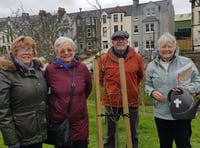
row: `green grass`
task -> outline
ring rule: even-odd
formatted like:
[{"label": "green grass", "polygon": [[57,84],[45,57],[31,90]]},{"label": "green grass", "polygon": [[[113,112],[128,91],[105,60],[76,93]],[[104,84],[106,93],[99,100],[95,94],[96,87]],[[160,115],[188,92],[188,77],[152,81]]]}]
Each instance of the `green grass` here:
[{"label": "green grass", "polygon": [[[139,127],[138,132],[139,130],[139,148],[159,148],[159,143],[153,115],[152,114],[152,110],[151,103],[150,99],[146,96],[144,95],[143,90],[140,90],[141,94],[143,94],[140,98],[144,97],[145,99],[140,100],[140,104],[144,104],[140,106]],[[96,116],[95,99],[94,95],[94,91],[93,91],[88,99],[88,103],[89,123],[89,128],[90,133],[89,138],[89,148],[97,148],[97,133]],[[192,122],[192,131],[193,131],[191,139],[191,143],[193,148],[199,148],[200,142],[200,113]],[[118,123],[119,142],[120,148],[125,148],[126,142],[124,125],[124,121],[121,117]],[[2,138],[0,133],[0,148],[6,148],[8,147],[4,146]],[[103,134],[105,131],[104,120],[103,116],[102,118]],[[43,148],[54,148],[53,146],[44,144]],[[104,113],[103,106],[102,108],[102,113]]]},{"label": "green grass", "polygon": [[[159,145],[157,133],[155,125],[151,107],[145,107],[145,112],[140,112],[139,121],[139,148],[150,148],[154,147],[155,148],[159,148]],[[89,148],[97,148],[97,137],[96,118],[96,112],[94,102],[94,100],[89,100],[88,103],[89,120],[90,128],[90,135],[89,140],[90,138]],[[191,139],[192,147],[195,148],[199,148],[200,142],[200,125],[199,127],[200,121],[200,115],[197,115],[197,118],[192,121],[192,129],[193,131]],[[120,148],[124,148],[126,139],[125,138],[124,126],[124,122],[122,118],[121,117],[118,124],[118,128]],[[4,146],[1,135],[0,136],[0,148],[6,148],[8,147]],[[104,124],[104,118],[102,118],[103,134],[105,129]],[[53,146],[49,145],[45,145],[42,147],[47,148],[53,148]],[[102,108],[102,112],[103,114],[103,110]]]}]

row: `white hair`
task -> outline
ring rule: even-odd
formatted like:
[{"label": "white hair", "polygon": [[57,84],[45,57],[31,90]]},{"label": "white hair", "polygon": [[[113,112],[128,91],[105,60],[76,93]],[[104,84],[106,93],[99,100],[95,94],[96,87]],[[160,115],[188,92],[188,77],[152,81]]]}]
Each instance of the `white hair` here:
[{"label": "white hair", "polygon": [[174,36],[168,32],[167,32],[162,35],[160,37],[157,42],[158,48],[159,50],[161,45],[166,45],[167,43],[171,43],[172,44],[174,49],[176,48],[176,40],[175,36]]},{"label": "white hair", "polygon": [[74,42],[71,38],[62,36],[58,38],[57,38],[54,44],[55,51],[56,50],[57,50],[59,46],[64,44],[65,43],[69,43],[74,50],[76,49],[76,46]]}]

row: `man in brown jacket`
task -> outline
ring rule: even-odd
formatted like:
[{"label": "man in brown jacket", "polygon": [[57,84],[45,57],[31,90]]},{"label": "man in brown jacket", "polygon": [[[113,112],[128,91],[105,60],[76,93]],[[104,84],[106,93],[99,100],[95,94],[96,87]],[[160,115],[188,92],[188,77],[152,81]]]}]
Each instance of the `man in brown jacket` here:
[{"label": "man in brown jacket", "polygon": [[138,86],[140,82],[144,76],[144,64],[142,58],[139,54],[135,52],[135,50],[128,45],[128,41],[129,35],[127,32],[121,31],[117,31],[112,36],[112,42],[113,46],[109,49],[107,53],[102,55],[99,61],[100,84],[102,85],[104,89],[103,94],[102,103],[105,107],[105,111],[106,113],[105,117],[106,125],[106,134],[104,142],[104,148],[115,148],[115,125],[119,119],[120,115],[123,115],[122,97],[121,93],[121,89],[119,69],[119,65],[118,58],[124,58],[126,80],[128,100],[129,112],[132,140],[132,144],[134,148],[138,148],[138,108],[139,104],[138,97]]}]

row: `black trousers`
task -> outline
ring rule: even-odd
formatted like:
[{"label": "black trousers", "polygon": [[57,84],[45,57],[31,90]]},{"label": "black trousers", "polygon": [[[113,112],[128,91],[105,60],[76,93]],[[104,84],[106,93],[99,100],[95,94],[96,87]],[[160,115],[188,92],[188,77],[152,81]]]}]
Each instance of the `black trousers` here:
[{"label": "black trousers", "polygon": [[88,140],[84,140],[82,141],[77,141],[73,142],[73,144],[69,146],[55,146],[55,148],[88,148]]},{"label": "black trousers", "polygon": [[175,140],[176,147],[179,148],[191,148],[190,139],[192,133],[191,126],[191,120],[165,120],[157,118],[155,118],[155,120],[157,128],[160,144],[160,148],[172,148],[173,146],[173,140]]},{"label": "black trousers", "polygon": [[42,148],[42,143],[35,143],[37,144],[33,144],[25,146],[20,146],[20,148]]},{"label": "black trousers", "polygon": [[[116,140],[115,135],[116,132],[115,127],[120,117],[119,115],[114,117],[112,116],[105,116],[106,130],[106,132],[104,140],[104,148],[115,148],[115,144]],[[129,107],[129,113],[131,129],[132,140],[132,144],[133,148],[138,148],[138,131],[139,113],[138,108],[133,108]],[[111,112],[111,107],[105,107],[106,114],[108,114],[108,115],[113,113],[116,114],[123,114],[123,108],[116,108],[112,107],[112,111]],[[125,145],[124,147],[126,147]]]}]

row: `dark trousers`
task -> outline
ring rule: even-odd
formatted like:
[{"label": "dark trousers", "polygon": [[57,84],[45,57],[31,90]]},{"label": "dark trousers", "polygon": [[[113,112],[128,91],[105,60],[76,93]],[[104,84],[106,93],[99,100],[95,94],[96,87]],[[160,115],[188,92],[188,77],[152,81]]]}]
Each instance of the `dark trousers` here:
[{"label": "dark trousers", "polygon": [[165,120],[157,118],[155,118],[155,120],[157,128],[159,138],[160,142],[160,148],[172,148],[173,140],[175,140],[176,147],[179,148],[191,148],[190,139],[192,133],[191,126],[191,120]]},{"label": "dark trousers", "polygon": [[[115,128],[120,116],[119,115],[119,114],[123,114],[123,108],[117,108],[105,107],[106,114],[105,118],[106,128],[106,133],[104,141],[104,148],[115,148],[115,143],[116,143],[115,139],[115,135],[116,129]],[[139,117],[138,112],[138,108],[129,108],[130,126],[131,126],[132,144],[134,148],[138,148],[138,121]],[[112,114],[114,115],[118,115],[116,116],[112,116]],[[106,115],[110,115],[111,113],[111,116],[108,116]]]},{"label": "dark trousers", "polygon": [[88,148],[88,141],[86,140],[82,140],[84,141],[77,141],[73,142],[70,146],[55,146],[55,148]]},{"label": "dark trousers", "polygon": [[36,143],[38,144],[33,144],[25,146],[22,146],[21,144],[20,148],[42,148],[42,143]]}]

